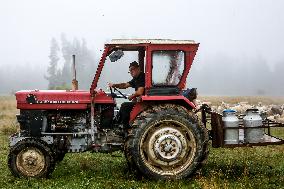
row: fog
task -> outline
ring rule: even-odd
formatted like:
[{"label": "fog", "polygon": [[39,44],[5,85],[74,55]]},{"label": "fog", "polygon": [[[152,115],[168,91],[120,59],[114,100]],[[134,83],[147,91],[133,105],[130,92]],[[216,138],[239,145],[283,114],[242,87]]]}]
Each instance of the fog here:
[{"label": "fog", "polygon": [[[200,0],[196,1],[184,0],[171,1],[163,0],[151,1],[147,0],[141,1],[117,1],[113,0],[105,1],[54,0],[44,1],[29,0],[21,1],[13,0],[9,1],[0,1],[0,21],[1,25],[0,40],[0,77],[1,81],[0,94],[9,94],[22,89],[47,89],[49,83],[45,78],[49,64],[50,47],[51,39],[55,38],[60,45],[61,35],[65,34],[67,39],[71,41],[76,38],[80,40],[84,39],[88,48],[94,55],[93,70],[93,74],[100,58],[104,43],[114,38],[158,38],[181,39],[191,39],[201,43],[187,80],[187,87],[197,87],[200,95],[272,95],[283,96],[284,64],[284,14],[283,10],[284,2],[280,0],[271,1],[267,0],[233,0],[229,1],[223,0],[212,1],[208,0]],[[128,70],[120,69],[123,74],[119,74],[119,80],[129,81]],[[90,79],[81,83],[81,87],[86,89],[93,76],[90,75]],[[63,68],[64,60],[63,55],[59,53],[59,67]],[[84,70],[77,74],[84,75]],[[109,80],[115,80],[110,75]]]}]

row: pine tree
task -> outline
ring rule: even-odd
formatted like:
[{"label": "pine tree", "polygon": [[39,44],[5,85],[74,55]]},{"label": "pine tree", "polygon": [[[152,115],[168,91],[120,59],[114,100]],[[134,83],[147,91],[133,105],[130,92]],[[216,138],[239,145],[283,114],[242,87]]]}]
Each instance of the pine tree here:
[{"label": "pine tree", "polygon": [[79,73],[81,76],[80,78],[81,88],[88,89],[90,86],[90,84],[93,79],[95,72],[95,61],[94,57],[95,57],[91,50],[90,51],[87,47],[87,43],[85,39],[83,39],[81,40],[80,59],[78,59],[78,64],[82,65],[80,66],[80,70],[81,69]]},{"label": "pine tree", "polygon": [[76,67],[77,79],[80,83],[81,85],[82,83],[83,78],[84,76],[84,70],[85,66],[84,65],[85,63],[82,58],[84,56],[82,51],[82,47],[80,42],[76,37],[73,39],[72,48],[72,54],[74,54],[76,58]]},{"label": "pine tree", "polygon": [[51,89],[55,89],[56,86],[58,86],[60,77],[58,77],[57,66],[59,59],[58,55],[59,47],[57,42],[55,38],[52,38],[51,42],[49,58],[50,59],[49,64],[47,71],[48,75],[44,78],[47,79],[49,83],[48,84],[48,88]]},{"label": "pine tree", "polygon": [[72,77],[71,73],[71,69],[72,51],[72,45],[66,38],[65,34],[62,34],[61,37],[61,41],[62,47],[61,49],[64,60],[64,64],[62,70],[61,78],[62,84],[60,85],[69,85],[67,84],[71,83]]},{"label": "pine tree", "polygon": [[[49,89],[71,89],[72,73],[72,55],[74,54],[76,57],[76,67],[77,79],[79,83],[79,89],[89,89],[90,85],[95,73],[95,61],[94,54],[87,48],[87,44],[85,39],[79,40],[75,37],[71,43],[66,37],[64,33],[61,36],[61,50],[58,46],[55,39],[52,40],[50,51],[50,65],[48,69],[48,76],[45,77],[49,82]],[[64,64],[62,69],[60,69],[56,66],[59,59],[57,53],[60,49],[63,57]]]}]

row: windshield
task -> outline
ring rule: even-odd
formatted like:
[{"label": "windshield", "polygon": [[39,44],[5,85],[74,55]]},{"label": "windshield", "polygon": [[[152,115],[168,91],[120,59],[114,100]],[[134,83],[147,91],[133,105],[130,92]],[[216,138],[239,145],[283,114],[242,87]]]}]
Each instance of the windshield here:
[{"label": "windshield", "polygon": [[[107,55],[104,65],[103,69],[101,73],[100,78],[98,82],[98,88],[100,88],[104,90],[108,90],[107,82],[108,83],[124,83],[130,81],[132,78],[130,74],[128,73],[129,69],[129,64],[134,61],[138,61],[138,51],[123,51],[124,55],[115,61]],[[126,90],[123,92],[127,92],[130,90]]]}]

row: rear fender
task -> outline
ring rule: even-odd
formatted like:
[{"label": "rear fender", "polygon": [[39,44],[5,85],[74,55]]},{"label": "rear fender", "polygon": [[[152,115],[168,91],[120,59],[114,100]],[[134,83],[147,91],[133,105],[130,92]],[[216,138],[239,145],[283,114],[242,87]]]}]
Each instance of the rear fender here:
[{"label": "rear fender", "polygon": [[129,123],[133,122],[134,120],[137,116],[139,114],[146,109],[149,105],[148,103],[140,102],[138,104],[137,102],[130,113],[130,118]]},{"label": "rear fender", "polygon": [[148,107],[157,104],[163,104],[167,103],[176,104],[186,107],[188,109],[196,109],[196,108],[195,104],[187,99],[186,97],[182,96],[143,96],[142,98],[142,102],[137,103],[133,108],[130,114],[130,118],[129,123],[132,123],[137,116],[139,114],[143,111]]}]

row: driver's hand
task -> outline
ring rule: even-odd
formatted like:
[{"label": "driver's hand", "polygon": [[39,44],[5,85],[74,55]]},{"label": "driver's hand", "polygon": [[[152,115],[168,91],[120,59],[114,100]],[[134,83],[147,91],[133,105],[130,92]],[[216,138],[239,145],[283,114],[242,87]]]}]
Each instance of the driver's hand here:
[{"label": "driver's hand", "polygon": [[108,86],[113,88],[113,85],[115,84],[111,83],[108,83]]},{"label": "driver's hand", "polygon": [[128,96],[128,98],[131,102],[134,97],[133,95],[129,95],[131,96]]}]

